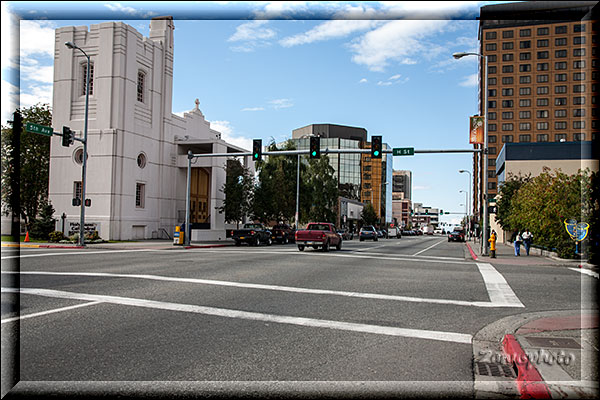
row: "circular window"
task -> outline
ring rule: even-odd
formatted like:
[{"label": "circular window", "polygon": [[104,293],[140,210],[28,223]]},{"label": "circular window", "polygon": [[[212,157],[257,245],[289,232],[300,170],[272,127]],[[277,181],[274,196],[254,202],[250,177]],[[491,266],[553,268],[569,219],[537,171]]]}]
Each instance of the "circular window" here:
[{"label": "circular window", "polygon": [[145,154],[141,153],[140,153],[137,158],[137,164],[139,168],[144,168],[146,165],[146,158]]},{"label": "circular window", "polygon": [[76,163],[80,165],[83,164],[83,148],[79,148],[75,150],[73,155],[73,159],[75,162]]}]

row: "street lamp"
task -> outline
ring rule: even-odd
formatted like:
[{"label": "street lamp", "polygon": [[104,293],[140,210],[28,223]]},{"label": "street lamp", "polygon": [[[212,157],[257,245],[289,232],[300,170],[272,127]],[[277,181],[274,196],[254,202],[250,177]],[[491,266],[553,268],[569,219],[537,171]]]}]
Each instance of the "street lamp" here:
[{"label": "street lamp", "polygon": [[485,119],[484,130],[483,165],[480,167],[483,174],[482,184],[483,188],[479,192],[483,194],[481,204],[482,202],[483,235],[481,245],[482,247],[482,255],[488,256],[488,228],[489,224],[488,217],[488,182],[487,184],[488,146],[488,57],[479,53],[463,52],[458,52],[453,54],[454,59],[459,59],[465,56],[473,55],[482,58],[484,62],[485,77],[484,84],[484,121]]},{"label": "street lamp", "polygon": [[[457,172],[462,173],[467,173],[469,174],[469,178],[468,197],[468,204],[467,206],[469,211],[468,214],[468,218],[472,212],[471,205],[471,184],[472,176],[470,171],[464,170],[460,170]],[[467,235],[470,236],[470,233],[471,225],[469,222],[469,228],[467,231]]]},{"label": "street lamp", "polygon": [[[465,207],[465,222],[467,226],[466,230],[468,233],[469,227],[469,220],[468,207],[469,203],[468,196],[468,192],[463,190],[460,190],[459,193],[465,193],[466,198]],[[467,235],[468,237],[468,234]]]},{"label": "street lamp", "polygon": [[85,210],[86,188],[87,149],[88,123],[89,97],[90,71],[90,58],[85,51],[73,43],[71,42],[65,42],[65,46],[70,49],[76,49],[82,52],[87,59],[86,78],[86,83],[85,90],[86,88],[85,111],[84,126],[83,149],[82,176],[81,205],[81,207],[79,237],[79,242],[81,246],[85,246]]}]

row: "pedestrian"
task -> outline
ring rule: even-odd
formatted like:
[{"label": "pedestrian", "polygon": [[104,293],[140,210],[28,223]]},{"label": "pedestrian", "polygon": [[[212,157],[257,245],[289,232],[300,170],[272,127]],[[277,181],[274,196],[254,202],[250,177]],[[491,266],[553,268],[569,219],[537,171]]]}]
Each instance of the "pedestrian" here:
[{"label": "pedestrian", "polygon": [[520,248],[522,241],[523,240],[520,232],[518,231],[516,235],[514,240],[515,256],[520,256]]},{"label": "pedestrian", "polygon": [[497,236],[495,231],[493,229],[489,240],[490,244],[490,248],[491,258],[496,258],[496,244]]},{"label": "pedestrian", "polygon": [[530,251],[530,247],[532,243],[533,235],[528,229],[525,229],[525,230],[522,235],[523,243],[526,251],[526,255],[529,256]]}]

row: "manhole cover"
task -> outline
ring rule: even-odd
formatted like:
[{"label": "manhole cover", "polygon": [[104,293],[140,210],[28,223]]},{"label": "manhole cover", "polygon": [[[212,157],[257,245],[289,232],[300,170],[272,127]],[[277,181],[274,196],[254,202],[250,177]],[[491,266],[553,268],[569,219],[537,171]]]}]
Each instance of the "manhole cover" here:
[{"label": "manhole cover", "polygon": [[542,337],[525,337],[530,344],[535,347],[543,347],[562,348],[577,349],[581,349],[581,346],[574,339],[568,338]]},{"label": "manhole cover", "polygon": [[494,363],[482,362],[475,362],[475,373],[479,375],[490,376],[495,377],[518,378],[514,370],[511,365],[505,364]]}]

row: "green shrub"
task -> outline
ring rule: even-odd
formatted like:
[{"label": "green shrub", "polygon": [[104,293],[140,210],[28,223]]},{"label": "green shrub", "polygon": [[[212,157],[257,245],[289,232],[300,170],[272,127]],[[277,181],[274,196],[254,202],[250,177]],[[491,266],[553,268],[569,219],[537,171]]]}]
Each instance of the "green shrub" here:
[{"label": "green shrub", "polygon": [[54,231],[49,234],[49,238],[51,242],[58,242],[64,239],[65,238],[63,233],[60,231]]}]

